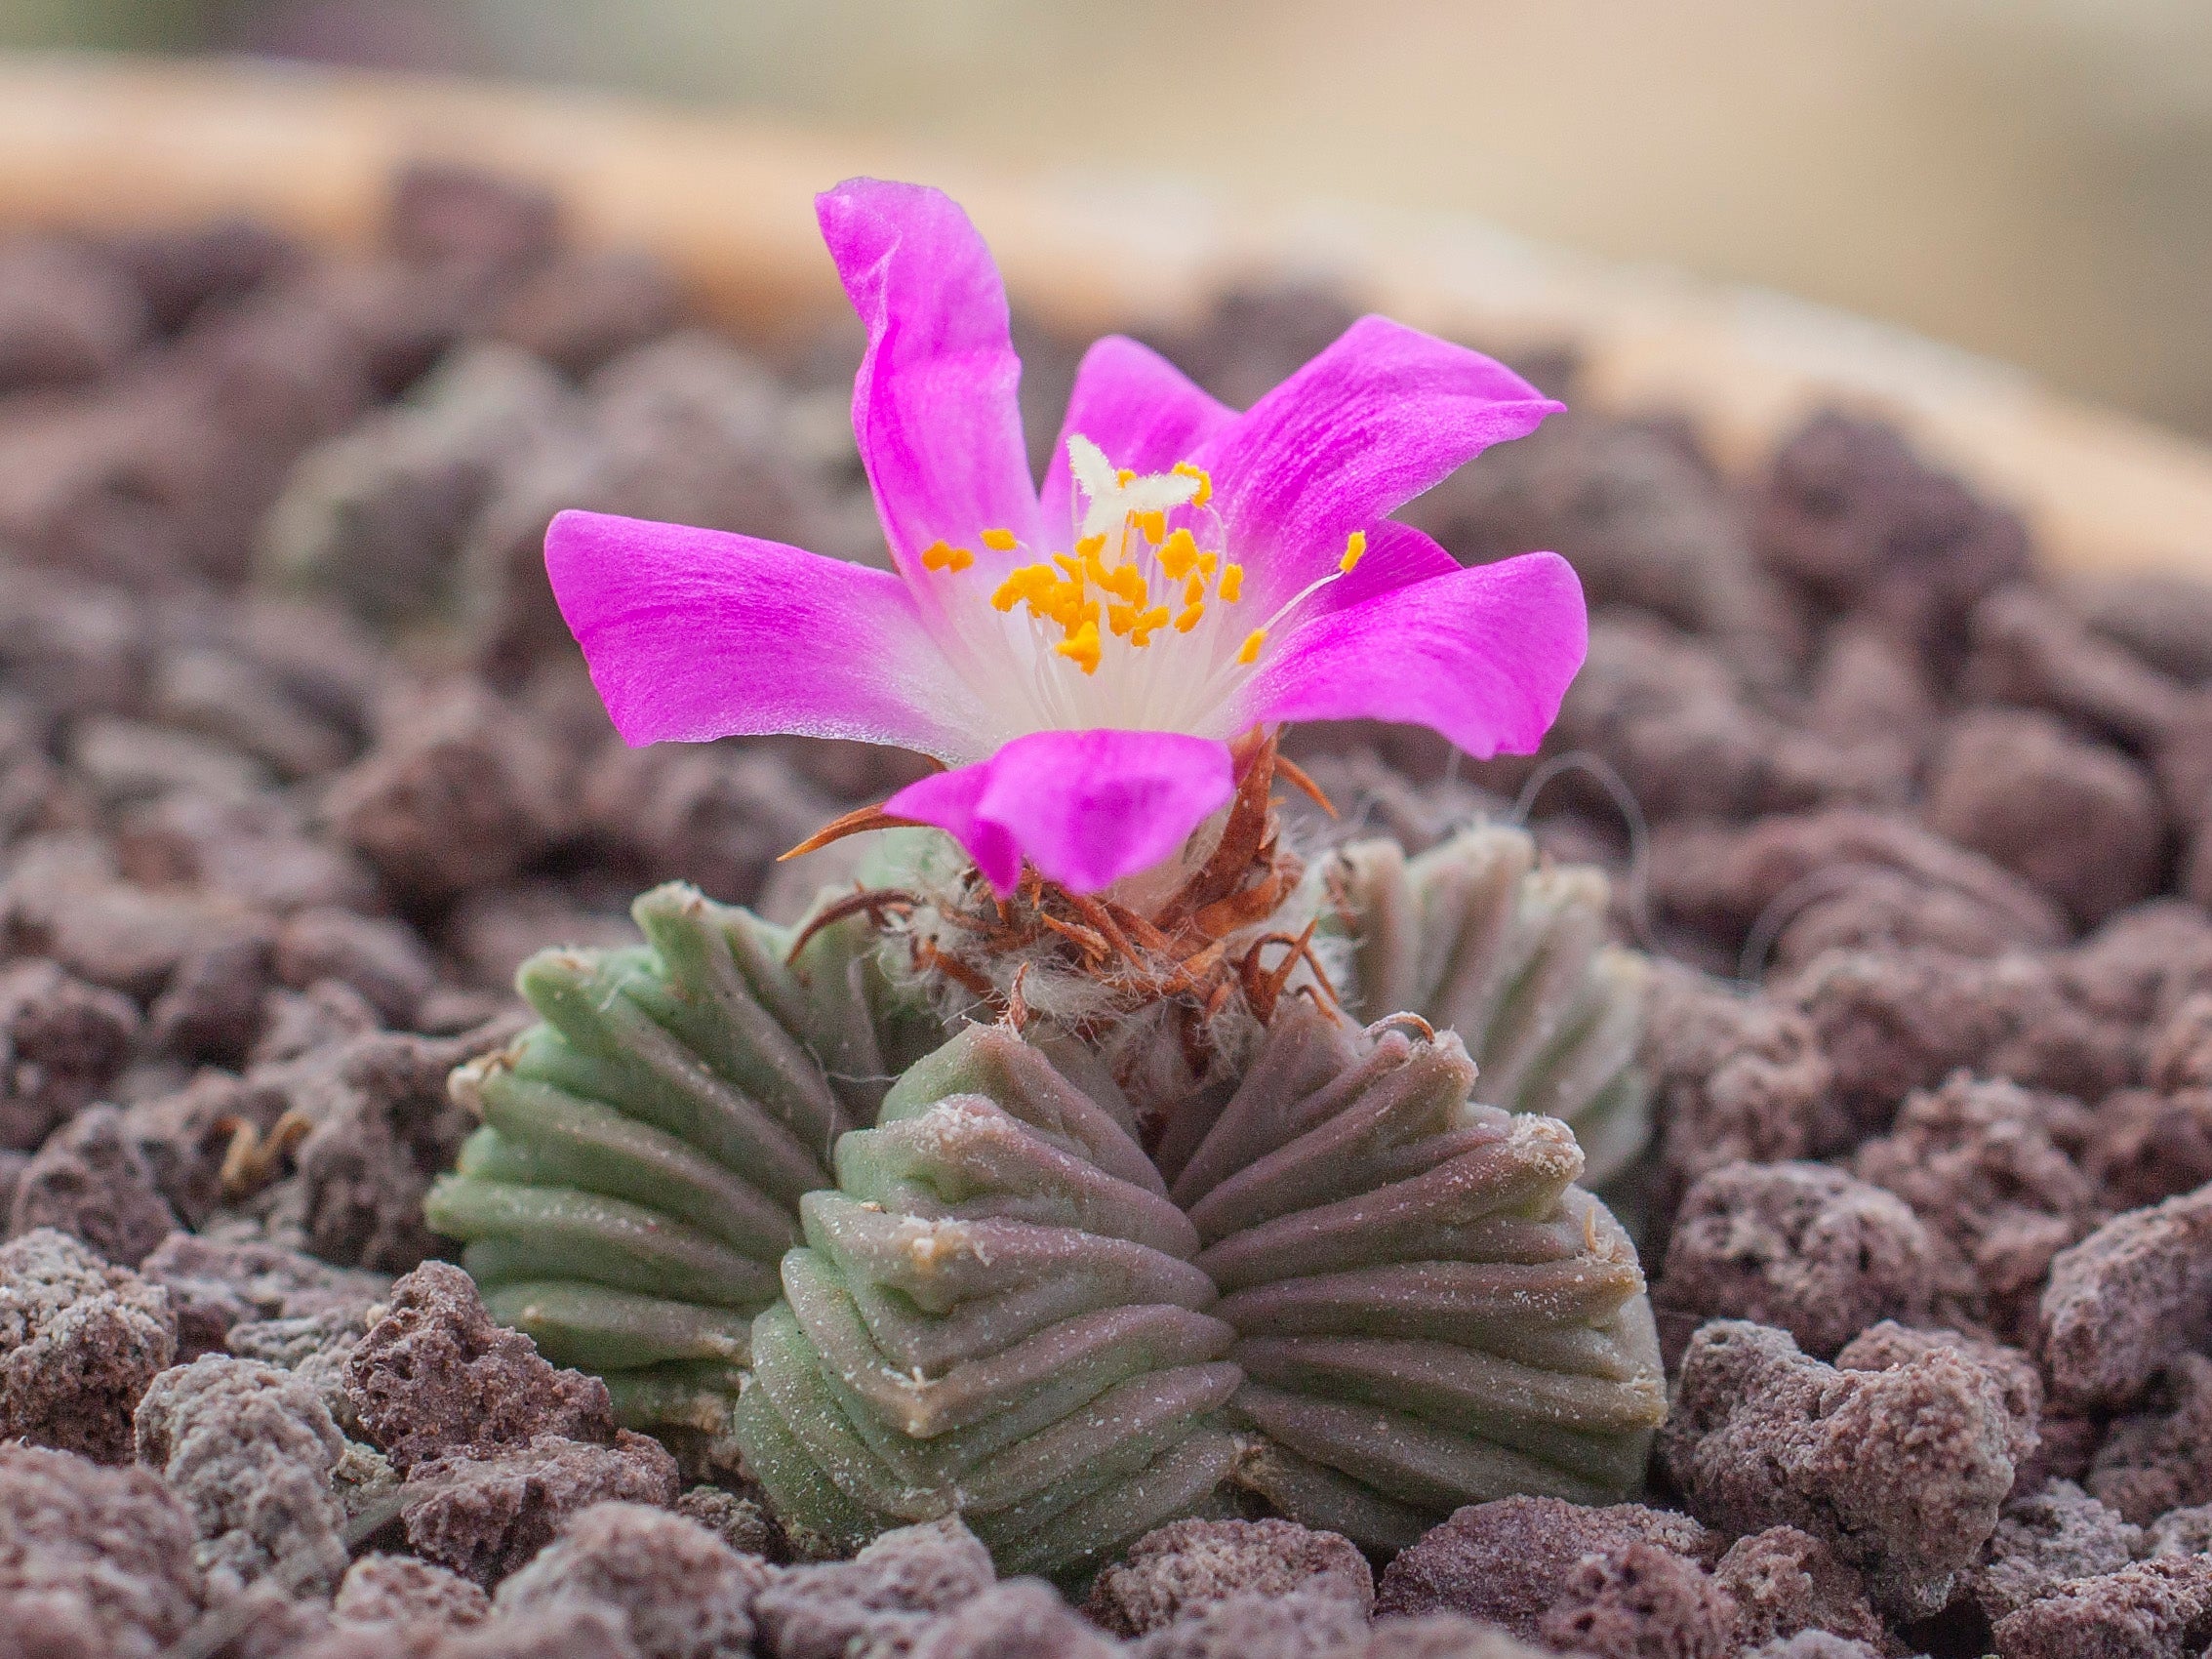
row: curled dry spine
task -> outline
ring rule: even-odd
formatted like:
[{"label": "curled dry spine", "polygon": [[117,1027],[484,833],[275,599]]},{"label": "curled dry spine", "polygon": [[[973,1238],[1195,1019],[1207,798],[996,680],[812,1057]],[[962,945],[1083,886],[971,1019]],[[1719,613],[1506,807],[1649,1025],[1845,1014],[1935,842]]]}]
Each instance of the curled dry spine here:
[{"label": "curled dry spine", "polygon": [[[535,957],[521,985],[544,1020],[500,1056],[460,1070],[454,1089],[485,1121],[429,1203],[433,1226],[459,1238],[496,1315],[531,1332],[553,1357],[606,1375],[623,1416],[756,1474],[786,1522],[843,1542],[956,1510],[993,1547],[1003,1569],[1074,1575],[1161,1519],[1254,1501],[1389,1550],[1462,1503],[1522,1491],[1599,1500],[1632,1490],[1664,1403],[1663,1376],[1633,1249],[1600,1202],[1575,1185],[1584,1158],[1563,1123],[1484,1106],[1466,1045],[1421,1009],[1363,1030],[1322,997],[1280,997],[1247,1056],[1163,1120],[1144,1117],[1091,1044],[1046,1018],[946,1029],[911,981],[884,970],[905,955],[868,909],[826,894],[810,924],[788,932],[672,885],[637,902],[644,948]],[[1355,848],[1334,889],[1338,907],[1380,906],[1349,923],[1357,987],[1419,991],[1433,1010],[1472,1012],[1519,1099],[1604,1102],[1620,1019],[1589,1005],[1598,952],[1589,883],[1538,868],[1518,831],[1476,831],[1452,857],[1403,861]]]}]

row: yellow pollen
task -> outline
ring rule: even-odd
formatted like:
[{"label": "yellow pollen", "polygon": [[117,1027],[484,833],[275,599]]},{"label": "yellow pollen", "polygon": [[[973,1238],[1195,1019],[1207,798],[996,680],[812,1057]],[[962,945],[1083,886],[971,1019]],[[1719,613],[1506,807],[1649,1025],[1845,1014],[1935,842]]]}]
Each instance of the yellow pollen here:
[{"label": "yellow pollen", "polygon": [[1208,472],[1187,463],[1177,463],[1172,469],[1174,474],[1195,479],[1198,487],[1190,505],[1202,507],[1208,503],[1213,492],[1212,481]]},{"label": "yellow pollen", "polygon": [[1204,580],[1200,575],[1192,574],[1185,586],[1184,599],[1185,605],[1201,605],[1204,593]]},{"label": "yellow pollen", "polygon": [[1188,633],[1202,618],[1204,611],[1203,602],[1194,602],[1189,604],[1175,618],[1174,627],[1178,632]]},{"label": "yellow pollen", "polygon": [[1242,565],[1231,563],[1223,567],[1218,589],[1219,595],[1225,602],[1235,603],[1240,599],[1243,575]]},{"label": "yellow pollen", "polygon": [[1074,555],[1066,554],[1055,554],[1052,559],[1070,579],[1080,582],[1084,574],[1081,560]]},{"label": "yellow pollen", "polygon": [[1349,574],[1356,566],[1366,551],[1367,539],[1363,531],[1355,531],[1349,534],[1345,551],[1340,560],[1340,573]]},{"label": "yellow pollen", "polygon": [[1267,629],[1254,629],[1244,640],[1236,653],[1234,661],[1241,666],[1250,666],[1256,663],[1267,636]]},{"label": "yellow pollen", "polygon": [[1125,488],[1136,479],[1137,475],[1133,468],[1117,468],[1116,475],[1117,486]]},{"label": "yellow pollen", "polygon": [[1085,674],[1095,673],[1100,664],[1102,645],[1095,621],[1088,621],[1066,639],[1053,647],[1055,653],[1074,661]]},{"label": "yellow pollen", "polygon": [[1015,535],[1010,529],[996,528],[983,530],[981,539],[985,546],[993,550],[1002,551],[1012,550],[1019,545]]},{"label": "yellow pollen", "polygon": [[1139,649],[1148,645],[1150,632],[1169,625],[1170,613],[1166,606],[1156,606],[1146,610],[1139,617],[1131,633],[1131,644]]},{"label": "yellow pollen", "polygon": [[1075,546],[1075,552],[1078,557],[1088,559],[1099,555],[1104,549],[1106,539],[1104,533],[1097,533],[1080,539]]},{"label": "yellow pollen", "polygon": [[950,546],[941,540],[932,544],[922,554],[922,564],[925,570],[932,571],[945,570],[955,573],[967,569],[974,561],[974,553],[967,549]]},{"label": "yellow pollen", "polygon": [[1161,545],[1157,557],[1161,568],[1171,581],[1181,581],[1199,564],[1200,555],[1194,540],[1186,528],[1179,528]]},{"label": "yellow pollen", "polygon": [[1158,508],[1146,511],[1130,513],[1130,518],[1146,540],[1156,545],[1162,542],[1165,536],[1164,511]]}]

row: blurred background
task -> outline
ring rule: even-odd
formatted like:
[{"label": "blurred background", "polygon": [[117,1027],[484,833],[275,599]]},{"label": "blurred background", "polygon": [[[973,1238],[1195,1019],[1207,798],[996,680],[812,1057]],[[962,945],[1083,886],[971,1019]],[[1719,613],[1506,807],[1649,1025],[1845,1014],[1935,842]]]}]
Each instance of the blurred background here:
[{"label": "blurred background", "polygon": [[339,62],[609,85],[704,106],[734,105],[1007,164],[1128,176],[1193,175],[1266,196],[1320,196],[1449,209],[1589,252],[1780,288],[2024,364],[2057,385],[2212,436],[2212,4],[2204,0],[0,0],[0,46],[252,53]]}]

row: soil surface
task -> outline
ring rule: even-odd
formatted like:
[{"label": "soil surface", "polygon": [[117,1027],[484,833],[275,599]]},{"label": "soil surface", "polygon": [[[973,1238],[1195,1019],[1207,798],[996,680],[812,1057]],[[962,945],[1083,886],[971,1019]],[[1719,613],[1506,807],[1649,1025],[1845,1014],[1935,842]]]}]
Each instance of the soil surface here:
[{"label": "soil surface", "polygon": [[[1619,934],[1664,961],[1647,1028],[1659,1137],[1611,1198],[1640,1236],[1676,1396],[1644,1503],[1593,1510],[1534,1498],[1468,1507],[1389,1563],[1278,1518],[1186,1520],[1148,1536],[1074,1603],[1033,1581],[1003,1582],[956,1524],[890,1534],[850,1562],[801,1561],[762,1503],[615,1425],[605,1389],[495,1326],[421,1220],[421,1196],[468,1130],[443,1077],[517,1030],[512,971],[541,946],[623,940],[631,894],[669,876],[788,917],[833,870],[772,861],[825,821],[918,775],[906,756],[838,745],[757,740],[629,752],[614,738],[544,588],[538,547],[549,513],[571,506],[749,531],[865,560],[884,557],[844,419],[858,330],[771,354],[692,330],[674,283],[647,260],[570,251],[555,203],[483,178],[425,170],[396,182],[382,249],[339,263],[246,223],[115,242],[0,243],[0,1619],[29,1654],[271,1659],[1039,1654],[1640,1656],[2197,1655],[2212,1636],[2212,591],[2167,581],[2052,582],[2018,519],[1866,421],[1823,415],[1743,478],[1713,468],[1688,410],[1630,421],[1573,414],[1486,456],[1407,512],[1467,561],[1551,546],[1575,561],[1593,602],[1591,656],[1542,756],[1477,765],[1423,733],[1349,726],[1297,732],[1290,748],[1344,812],[1299,825],[1309,845],[1366,825],[1424,847],[1474,813],[1526,813],[1549,852],[1613,869]],[[1206,323],[1158,344],[1229,402],[1246,403],[1329,341],[1353,313],[1331,295],[1292,290],[1227,296]],[[1030,431],[1049,442],[1080,344],[1022,332]],[[1573,402],[1576,368],[1565,350],[1520,366]]]}]

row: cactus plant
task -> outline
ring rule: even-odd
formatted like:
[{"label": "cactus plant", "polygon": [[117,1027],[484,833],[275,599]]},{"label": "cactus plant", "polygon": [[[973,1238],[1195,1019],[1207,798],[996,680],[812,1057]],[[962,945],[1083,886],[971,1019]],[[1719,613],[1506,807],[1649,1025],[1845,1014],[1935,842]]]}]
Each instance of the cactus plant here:
[{"label": "cactus plant", "polygon": [[[712,1456],[742,1456],[788,1522],[847,1545],[896,1525],[958,1511],[1010,1570],[1074,1573],[1165,1517],[1255,1501],[1388,1550],[1462,1503],[1520,1491],[1599,1501],[1633,1489],[1665,1396],[1634,1250],[1602,1204],[1576,1184],[1586,1162],[1563,1113],[1627,1145],[1641,1103],[1632,1070],[1641,962],[1602,946],[1603,877],[1540,867],[1522,831],[1477,828],[1411,861],[1389,843],[1357,843],[1307,881],[1269,851],[1272,939],[1302,916],[1337,936],[1334,957],[1300,951],[1234,1003],[1254,1035],[1227,1060],[1164,1068],[1111,1047],[1113,1020],[1056,1020],[1023,1004],[1020,976],[995,1022],[958,1019],[945,992],[991,1001],[989,980],[913,971],[953,902],[912,862],[906,883],[823,898],[809,922],[786,930],[671,884],[638,900],[642,948],[541,953],[520,978],[543,1023],[455,1075],[455,1094],[485,1120],[429,1201],[433,1226],[459,1238],[497,1316],[530,1331],[554,1357],[601,1372],[629,1423],[701,1436]],[[1407,1002],[1367,1027],[1329,1002],[1331,972],[1362,1010]],[[1119,1086],[1122,1078],[1181,1077],[1177,1100]],[[1152,1042],[1183,1051],[1171,1024],[1153,1024]],[[1487,1091],[1471,1049],[1502,1078]]]},{"label": "cactus plant", "polygon": [[1587,866],[1544,866],[1527,832],[1504,825],[1476,825],[1409,860],[1395,841],[1375,838],[1347,844],[1321,875],[1328,893],[1324,927],[1351,944],[1344,974],[1347,1005],[1370,1018],[1405,1011],[1461,1033],[1479,1069],[1473,1099],[1485,1104],[1556,1117],[1572,1125],[1583,1150],[1588,1183],[1602,1185],[1635,1157],[1650,1134],[1645,1086],[1635,1067],[1648,964],[1639,954],[1605,942],[1611,890],[1602,871]]}]

